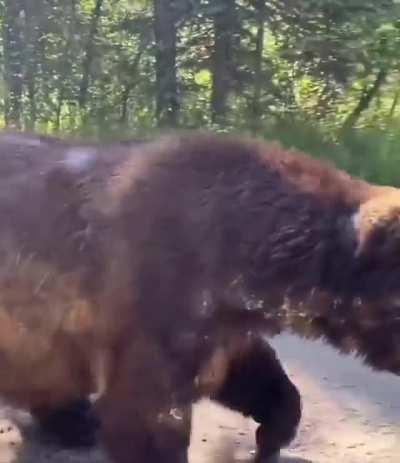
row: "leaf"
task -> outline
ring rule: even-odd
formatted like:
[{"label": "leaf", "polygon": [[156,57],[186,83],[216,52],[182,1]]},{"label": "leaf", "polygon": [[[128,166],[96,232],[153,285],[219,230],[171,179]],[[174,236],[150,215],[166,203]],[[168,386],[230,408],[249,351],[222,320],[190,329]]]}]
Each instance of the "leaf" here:
[{"label": "leaf", "polygon": [[201,86],[208,87],[212,86],[211,85],[212,77],[211,72],[207,69],[202,69],[194,75],[194,79],[195,83]]}]

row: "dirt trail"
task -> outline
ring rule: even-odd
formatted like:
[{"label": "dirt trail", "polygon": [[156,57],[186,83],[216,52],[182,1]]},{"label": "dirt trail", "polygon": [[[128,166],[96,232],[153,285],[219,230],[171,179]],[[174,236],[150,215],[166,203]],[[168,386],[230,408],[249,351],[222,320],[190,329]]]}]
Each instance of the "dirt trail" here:
[{"label": "dirt trail", "polygon": [[[321,343],[308,343],[289,336],[284,336],[273,341],[291,377],[302,391],[304,414],[297,438],[282,456],[282,463],[382,463],[397,463],[400,459],[400,379],[390,375],[374,373],[352,358],[339,356]],[[203,401],[195,407],[193,436],[190,451],[190,463],[251,463],[254,451],[254,437],[255,423],[208,401]],[[19,463],[107,463],[106,459],[99,449],[88,452],[70,452],[41,445],[33,436],[24,441],[23,450],[18,459]],[[10,463],[24,440],[8,418],[20,423],[29,422],[29,417],[22,413],[17,414],[4,406],[2,410],[3,419],[0,423],[0,463]]]}]

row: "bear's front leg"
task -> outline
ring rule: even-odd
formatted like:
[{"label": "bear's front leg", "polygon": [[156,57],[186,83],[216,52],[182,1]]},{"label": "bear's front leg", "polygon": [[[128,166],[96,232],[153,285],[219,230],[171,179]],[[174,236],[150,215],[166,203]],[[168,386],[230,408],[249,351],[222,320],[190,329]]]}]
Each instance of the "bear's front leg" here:
[{"label": "bear's front leg", "polygon": [[181,385],[177,380],[175,367],[156,347],[156,342],[135,338],[130,346],[126,346],[113,365],[113,373],[105,394],[97,404],[102,426],[101,431],[103,442],[114,463],[187,463],[191,428],[191,402],[182,403],[179,392]]}]

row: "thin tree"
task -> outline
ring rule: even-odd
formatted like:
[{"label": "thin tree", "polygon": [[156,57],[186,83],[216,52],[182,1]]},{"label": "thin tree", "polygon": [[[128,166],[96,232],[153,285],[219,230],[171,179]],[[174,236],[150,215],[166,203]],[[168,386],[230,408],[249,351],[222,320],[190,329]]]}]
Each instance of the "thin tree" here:
[{"label": "thin tree", "polygon": [[122,83],[121,101],[121,107],[120,122],[122,125],[126,125],[128,121],[128,104],[131,93],[136,84],[138,80],[137,75],[139,64],[145,48],[145,42],[142,40],[138,51],[132,63],[129,67],[129,73],[131,77],[130,81],[123,84]]},{"label": "thin tree", "polygon": [[81,110],[86,110],[87,97],[91,75],[91,69],[94,58],[95,45],[95,41],[98,30],[99,21],[100,19],[103,2],[103,0],[97,0],[93,10],[91,19],[90,23],[90,27],[85,49],[83,62],[82,69],[82,77],[80,85],[78,102]]},{"label": "thin tree", "polygon": [[212,115],[212,121],[215,123],[224,123],[227,111],[227,101],[231,86],[232,70],[233,50],[232,39],[234,34],[236,17],[235,10],[236,7],[235,0],[221,0],[213,15],[214,39],[214,46],[212,56],[212,69],[213,73],[211,103]]},{"label": "thin tree", "polygon": [[21,122],[22,98],[24,74],[22,65],[23,61],[23,47],[24,41],[23,34],[23,30],[25,19],[25,14],[23,0],[5,0],[3,31],[4,63],[5,70],[4,71],[5,82],[7,87],[7,93],[5,99],[5,122],[7,127],[21,129]]},{"label": "thin tree", "polygon": [[[71,61],[73,60],[72,51],[74,48],[74,37],[77,24],[76,11],[77,5],[75,0],[69,0],[66,6],[66,18],[67,24],[65,42],[65,49],[62,62],[60,80],[58,92],[58,100],[56,109],[55,124],[55,129],[57,132],[60,128],[61,122],[61,113],[66,98],[66,94],[72,70]],[[84,97],[86,101],[86,94]],[[81,83],[81,89],[82,87],[82,81]],[[87,89],[83,92],[87,92]]]},{"label": "thin tree", "polygon": [[176,6],[174,0],[154,0],[154,29],[156,44],[156,116],[160,126],[168,126],[173,127],[178,124],[178,115],[180,107],[178,91],[176,61],[177,53],[177,24],[178,16]]},{"label": "thin tree", "polygon": [[254,55],[255,55],[254,78],[254,89],[252,105],[253,116],[251,122],[253,133],[257,133],[261,127],[262,105],[261,99],[263,84],[263,53],[264,47],[265,25],[266,7],[265,0],[255,0],[255,9],[257,17],[257,30],[255,50]]},{"label": "thin tree", "polygon": [[382,67],[378,72],[376,76],[372,85],[368,87],[366,87],[362,93],[357,105],[354,109],[348,116],[345,120],[341,130],[342,134],[346,135],[345,134],[354,127],[364,111],[366,111],[369,107],[374,98],[377,96],[381,88],[385,82],[388,74],[388,70],[386,67]]},{"label": "thin tree", "polygon": [[37,119],[37,104],[36,100],[38,75],[41,57],[39,52],[41,47],[41,34],[40,21],[44,13],[42,0],[24,0],[25,22],[25,43],[26,43],[24,60],[26,68],[24,83],[25,82],[29,104],[28,116],[26,120],[27,129],[34,130]]}]

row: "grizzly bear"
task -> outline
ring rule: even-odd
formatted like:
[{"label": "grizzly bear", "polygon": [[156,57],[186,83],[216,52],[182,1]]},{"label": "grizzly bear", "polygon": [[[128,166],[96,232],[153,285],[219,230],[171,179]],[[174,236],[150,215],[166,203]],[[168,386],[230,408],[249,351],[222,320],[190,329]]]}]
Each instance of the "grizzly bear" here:
[{"label": "grizzly bear", "polygon": [[400,372],[400,193],[396,188],[376,186],[352,177],[328,163],[257,140],[207,134],[172,135],[153,140],[99,145],[4,132],[0,137],[0,370],[7,373],[0,380],[0,395],[33,411],[46,426],[63,431],[62,420],[86,415],[70,408],[90,395],[101,424],[102,441],[115,463],[151,462],[186,463],[190,437],[191,405],[204,395],[257,420],[257,461],[275,462],[281,449],[294,438],[301,415],[301,398],[269,344],[267,338],[286,330],[311,338],[322,338],[344,352],[354,352],[375,368]]}]

